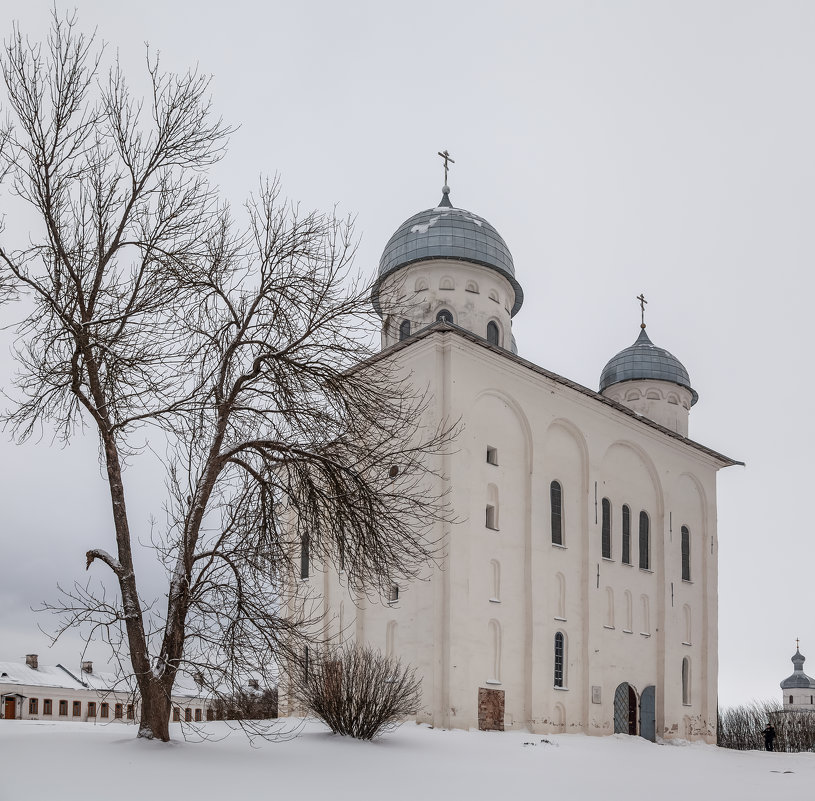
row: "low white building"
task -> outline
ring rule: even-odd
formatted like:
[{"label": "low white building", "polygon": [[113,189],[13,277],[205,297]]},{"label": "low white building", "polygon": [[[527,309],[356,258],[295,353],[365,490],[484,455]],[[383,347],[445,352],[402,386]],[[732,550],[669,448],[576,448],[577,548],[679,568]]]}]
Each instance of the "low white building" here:
[{"label": "low white building", "polygon": [[[62,665],[50,666],[40,665],[37,654],[29,654],[24,662],[8,661],[0,662],[0,716],[7,721],[13,719],[136,723],[140,712],[138,695],[131,690],[126,680],[111,673],[94,671],[92,661],[82,662],[81,671],[72,671]],[[173,720],[192,722],[213,718],[210,702],[199,696],[194,687],[180,683],[172,698]]]},{"label": "low white building", "polygon": [[463,432],[452,452],[440,458],[438,494],[446,494],[461,525],[438,525],[437,538],[445,543],[444,556],[423,580],[392,589],[389,599],[352,598],[332,565],[303,564],[303,592],[321,599],[336,637],[353,636],[413,665],[422,677],[423,705],[417,719],[442,727],[496,729],[526,727],[535,732],[624,733],[716,741],[718,645],[716,471],[740,463],[688,438],[689,413],[698,396],[681,361],[649,340],[643,320],[636,341],[600,368],[597,392],[519,357],[511,325],[524,300],[509,249],[497,231],[480,216],[452,206],[446,185],[439,206],[415,214],[398,228],[383,251],[372,300],[382,319],[382,355],[397,364],[419,389],[429,387],[431,422],[462,420]]}]

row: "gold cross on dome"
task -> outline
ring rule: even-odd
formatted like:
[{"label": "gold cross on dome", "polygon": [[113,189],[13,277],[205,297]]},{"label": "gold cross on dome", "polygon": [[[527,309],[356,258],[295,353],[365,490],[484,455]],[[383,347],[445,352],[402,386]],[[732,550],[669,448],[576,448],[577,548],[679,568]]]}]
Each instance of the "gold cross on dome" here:
[{"label": "gold cross on dome", "polygon": [[449,154],[446,149],[443,151],[439,151],[438,155],[442,157],[444,161],[444,184],[447,185],[448,181],[448,171],[449,167],[448,162],[454,164],[455,162]]},{"label": "gold cross on dome", "polygon": [[796,651],[799,651],[799,638],[796,638]]},{"label": "gold cross on dome", "polygon": [[649,302],[645,299],[644,294],[641,293],[636,299],[640,302],[641,310],[641,329],[646,327],[644,320],[644,315],[645,305]]}]

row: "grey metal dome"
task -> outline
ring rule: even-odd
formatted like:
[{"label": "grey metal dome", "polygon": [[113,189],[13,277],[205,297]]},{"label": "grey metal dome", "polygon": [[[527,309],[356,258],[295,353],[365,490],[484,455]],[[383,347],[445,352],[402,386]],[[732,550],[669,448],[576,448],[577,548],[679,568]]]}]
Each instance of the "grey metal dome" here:
[{"label": "grey metal dome", "polygon": [[607,387],[626,381],[644,379],[668,381],[688,389],[692,395],[691,406],[697,402],[698,394],[691,386],[688,372],[679,360],[666,350],[655,346],[650,340],[643,326],[635,343],[614,356],[606,365],[601,374],[599,391],[602,393]]},{"label": "grey metal dome", "polygon": [[494,270],[507,278],[513,287],[515,295],[511,315],[515,315],[523,303],[523,291],[516,279],[512,256],[504,240],[492,225],[484,219],[466,210],[453,207],[449,199],[449,188],[444,186],[442,199],[438,206],[415,214],[403,223],[388,241],[380,260],[378,276],[372,291],[372,302],[377,312],[381,314],[379,299],[379,289],[384,278],[407,265],[431,259],[445,259],[465,261],[481,265]]},{"label": "grey metal dome", "polygon": [[794,665],[794,673],[789,677],[780,683],[781,689],[815,689],[815,679],[813,679],[803,672],[803,665],[805,658],[798,649],[795,654],[791,659]]}]

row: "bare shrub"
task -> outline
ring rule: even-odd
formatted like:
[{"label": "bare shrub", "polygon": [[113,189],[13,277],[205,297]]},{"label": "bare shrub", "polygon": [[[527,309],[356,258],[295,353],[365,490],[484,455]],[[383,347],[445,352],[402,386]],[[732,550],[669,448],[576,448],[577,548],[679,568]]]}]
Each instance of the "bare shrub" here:
[{"label": "bare shrub", "polygon": [[777,732],[773,750],[785,752],[815,751],[815,713],[796,710],[784,711],[778,701],[763,700],[724,709],[719,712],[717,744],[721,747],[737,750],[763,750],[765,746],[762,732],[768,723],[772,724]]},{"label": "bare shrub", "polygon": [[213,705],[214,716],[219,720],[232,720],[236,721],[253,720],[266,720],[278,718],[278,688],[259,690],[251,689],[240,689],[230,695],[217,698]]},{"label": "bare shrub", "polygon": [[417,711],[421,698],[420,680],[415,675],[415,670],[371,647],[349,643],[341,646],[327,647],[308,658],[290,678],[291,685],[289,689],[291,696],[306,707],[335,733],[368,741],[394,727],[406,716]]}]

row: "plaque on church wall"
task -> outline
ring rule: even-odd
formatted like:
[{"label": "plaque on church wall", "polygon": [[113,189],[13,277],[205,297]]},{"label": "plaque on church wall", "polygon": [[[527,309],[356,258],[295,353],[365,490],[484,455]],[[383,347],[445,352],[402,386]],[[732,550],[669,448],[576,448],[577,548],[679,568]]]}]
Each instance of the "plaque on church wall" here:
[{"label": "plaque on church wall", "polygon": [[591,697],[592,703],[597,704],[602,704],[601,697],[601,686],[592,686],[591,691]]}]

